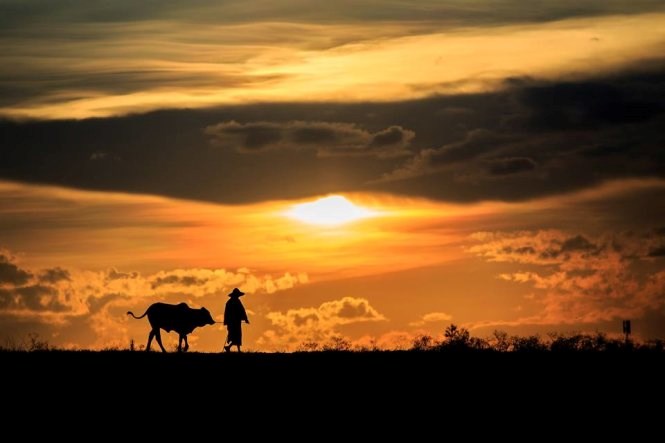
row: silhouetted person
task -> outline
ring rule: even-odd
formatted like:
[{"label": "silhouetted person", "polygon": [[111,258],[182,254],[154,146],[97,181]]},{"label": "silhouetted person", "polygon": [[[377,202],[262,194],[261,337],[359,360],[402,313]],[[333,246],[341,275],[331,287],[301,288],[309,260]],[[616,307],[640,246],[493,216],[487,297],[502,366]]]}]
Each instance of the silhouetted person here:
[{"label": "silhouetted person", "polygon": [[228,333],[226,342],[224,349],[227,353],[231,348],[234,344],[237,348],[238,352],[241,352],[242,338],[242,333],[241,322],[244,321],[249,324],[248,318],[244,307],[239,298],[245,294],[237,288],[227,295],[231,298],[226,303],[224,314],[224,325],[226,325]]}]

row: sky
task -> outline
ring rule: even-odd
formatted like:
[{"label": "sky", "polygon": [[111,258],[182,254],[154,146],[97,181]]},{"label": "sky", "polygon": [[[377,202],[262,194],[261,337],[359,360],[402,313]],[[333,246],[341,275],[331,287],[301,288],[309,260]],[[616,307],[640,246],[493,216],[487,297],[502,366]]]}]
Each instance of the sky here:
[{"label": "sky", "polygon": [[[194,1],[0,0],[0,346],[19,345],[37,337],[59,347],[101,349],[146,344],[149,322],[128,318],[127,310],[140,314],[156,301],[206,307],[218,321],[233,287],[242,289],[251,324],[244,326],[244,349],[259,351],[292,351],[309,342],[325,344],[340,337],[359,347],[406,348],[420,333],[439,337],[450,322],[468,328],[474,336],[487,337],[496,329],[519,335],[577,331],[620,334],[622,320],[631,319],[636,339],[665,338],[665,24],[665,4],[654,0],[549,0],[527,3],[516,0]],[[227,332],[218,324],[196,329],[189,339],[192,351],[219,352]],[[170,350],[178,340],[175,334],[163,334]]]}]

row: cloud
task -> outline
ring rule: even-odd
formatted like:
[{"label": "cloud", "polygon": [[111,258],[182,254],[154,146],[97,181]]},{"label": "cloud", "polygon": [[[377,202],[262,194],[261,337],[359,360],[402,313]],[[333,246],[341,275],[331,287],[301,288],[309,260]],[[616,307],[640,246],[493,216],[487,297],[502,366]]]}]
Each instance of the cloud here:
[{"label": "cloud", "polygon": [[[284,1],[278,6],[265,1],[253,1],[251,5],[207,0],[177,4],[171,1],[156,10],[120,1],[111,6],[98,2],[50,3],[28,0],[18,8],[13,0],[0,4],[1,45],[8,49],[0,54],[0,112],[7,116],[57,119],[110,116],[163,108],[201,108],[224,104],[296,101],[304,100],[334,102],[347,99],[362,102],[427,96],[431,94],[484,91],[499,84],[503,76],[523,73],[549,77],[566,72],[576,75],[592,70],[607,70],[650,53],[659,54],[662,35],[659,30],[663,9],[657,0],[590,2],[581,7],[562,2],[549,2],[536,9],[525,8],[516,0],[503,2],[499,12],[492,0],[475,2],[473,7],[462,1],[384,1],[362,0],[350,6],[329,5],[318,0],[304,9],[301,0]],[[545,52],[538,43],[545,39],[552,44]],[[459,57],[460,47],[466,53],[475,57]]]},{"label": "cloud", "polygon": [[[33,285],[18,287],[6,291],[1,295],[7,301],[3,304],[7,310],[24,310],[37,312],[42,311],[48,311],[54,313],[70,311],[70,307],[60,300],[57,289],[53,287],[38,284]],[[10,303],[7,299],[11,299]]]},{"label": "cloud", "polygon": [[318,307],[290,309],[285,312],[278,311],[269,313],[265,316],[271,323],[271,328],[266,330],[258,342],[261,345],[272,347],[286,347],[293,348],[302,342],[311,341],[322,343],[339,334],[337,328],[344,325],[361,322],[373,322],[386,320],[386,318],[372,307],[367,299],[351,297],[344,298],[323,303]]},{"label": "cloud", "polygon": [[650,250],[648,255],[651,257],[665,257],[665,246],[659,246]]},{"label": "cloud", "polygon": [[38,277],[40,281],[47,283],[53,284],[63,280],[70,280],[70,273],[65,269],[58,267],[54,267],[56,268],[47,269],[41,272]]},{"label": "cloud", "polygon": [[[336,102],[247,104],[200,110],[174,110],[104,119],[46,122],[0,120],[1,151],[0,178],[65,185],[71,187],[164,195],[173,197],[235,204],[259,201],[308,197],[334,192],[373,191],[456,202],[529,200],[598,186],[608,180],[665,177],[661,127],[665,124],[665,61],[641,60],[639,64],[609,73],[599,72],[587,78],[545,79],[522,77],[504,81],[502,89],[472,94],[450,94],[423,99],[373,103]],[[89,159],[99,151],[107,154],[102,162]]]},{"label": "cloud", "polygon": [[[614,125],[636,123],[647,120],[664,111],[663,104],[638,91],[631,94],[626,90],[625,85],[618,85],[607,82],[598,82],[578,83],[567,83],[535,85],[523,89],[518,95],[519,102],[524,106],[525,113],[508,120],[509,127],[520,127],[533,131],[587,130]],[[632,87],[639,88],[639,84]]]},{"label": "cloud", "polygon": [[[395,169],[383,174],[380,180],[374,182],[376,187],[392,191],[412,189],[419,193],[438,194],[438,198],[461,199],[473,198],[507,200],[523,199],[593,186],[603,181],[617,178],[662,176],[665,171],[663,159],[657,154],[660,137],[657,130],[665,121],[665,82],[661,62],[654,64],[646,63],[643,73],[638,75],[634,69],[582,81],[543,82],[529,78],[507,81],[505,91],[482,99],[489,107],[481,110],[472,106],[477,115],[457,118],[468,123],[478,121],[481,116],[492,118],[439,147],[422,149]],[[501,102],[504,109],[490,107]],[[425,131],[415,127],[419,135]]]},{"label": "cloud", "polygon": [[422,326],[427,323],[438,322],[451,321],[453,317],[449,314],[444,312],[433,312],[425,314],[421,318],[421,319],[410,323],[409,326]]},{"label": "cloud", "polygon": [[106,277],[108,280],[127,279],[135,279],[140,277],[140,274],[137,272],[132,272],[126,273],[117,271],[115,268],[112,268],[108,270]]},{"label": "cloud", "polygon": [[[423,175],[434,174],[449,171],[458,171],[461,167],[472,171],[475,165],[483,165],[490,176],[505,176],[535,169],[536,163],[533,159],[525,157],[492,157],[514,142],[519,144],[519,139],[512,135],[482,128],[477,128],[467,132],[463,140],[447,144],[439,148],[422,150],[398,169],[384,175],[378,182],[415,178]],[[477,159],[482,159],[480,163],[476,163]]]},{"label": "cloud", "polygon": [[529,270],[501,273],[497,277],[502,280],[531,286],[537,291],[532,299],[538,309],[537,314],[517,320],[514,324],[546,324],[591,323],[614,320],[620,318],[640,318],[648,312],[660,309],[665,305],[665,263],[655,263],[653,271],[645,272],[639,264],[647,260],[653,260],[651,252],[662,240],[661,236],[652,232],[637,234],[629,232],[590,236],[555,230],[543,231],[501,232],[492,233],[484,232],[474,234],[472,238],[480,244],[469,247],[469,252],[489,261],[514,263],[529,266]]},{"label": "cloud", "polygon": [[317,151],[319,156],[375,156],[381,158],[408,155],[407,147],[415,135],[413,131],[407,130],[399,126],[393,126],[374,133],[361,129],[357,125],[352,123],[305,121],[292,121],[287,123],[265,122],[253,122],[241,124],[235,121],[229,121],[206,127],[205,134],[212,136],[213,144],[237,150],[242,153],[255,153],[268,150],[299,149],[311,149]]},{"label": "cloud", "polygon": [[383,350],[407,350],[412,348],[414,339],[420,335],[420,332],[394,330],[378,335],[379,336],[366,335],[352,341],[352,346],[357,349],[367,349],[374,350],[378,349]]},{"label": "cloud", "polygon": [[179,269],[167,271],[160,271],[146,278],[146,282],[150,284],[151,289],[156,293],[165,293],[184,292],[196,297],[202,297],[213,294],[226,294],[236,287],[241,287],[243,291],[249,293],[264,292],[269,294],[281,290],[289,289],[299,284],[308,283],[308,277],[306,273],[293,274],[288,272],[280,276],[273,276],[269,275],[257,276],[247,269],[240,269],[234,272],[223,269],[205,269],[194,268],[190,269]]},{"label": "cloud", "polygon": [[508,175],[531,171],[537,167],[537,163],[533,159],[525,157],[509,157],[507,158],[501,158],[493,159],[487,162],[488,170],[491,175],[500,176]]},{"label": "cloud", "polygon": [[[270,0],[254,0],[251,5],[233,2],[218,2],[214,0],[200,0],[184,3],[174,0],[164,0],[160,9],[127,0],[118,0],[110,4],[94,2],[71,2],[58,4],[44,3],[38,0],[4,1],[0,24],[8,29],[36,26],[45,18],[54,24],[77,24],[102,25],[110,23],[128,23],[167,20],[203,25],[212,23],[219,24],[253,21],[273,23],[286,22],[364,22],[399,20],[413,21],[422,20],[436,20],[447,28],[468,25],[526,23],[559,20],[567,18],[616,14],[633,14],[662,10],[662,3],[657,0],[635,0],[628,3],[622,0],[587,0],[582,7],[564,2],[545,2],[538,9],[524,8],[521,0],[505,0],[499,10],[493,0],[479,0],[471,7],[463,0],[454,0],[443,2],[433,0],[381,2],[379,9],[375,0],[359,0],[349,7],[334,6],[325,0],[311,0],[306,3],[311,8],[303,8],[302,0],[284,0],[276,4]],[[255,38],[266,38],[269,42],[269,37],[259,35]]]},{"label": "cloud", "polygon": [[32,278],[32,274],[29,272],[20,268],[13,262],[11,257],[0,253],[0,285],[7,284],[19,286],[25,284]]}]

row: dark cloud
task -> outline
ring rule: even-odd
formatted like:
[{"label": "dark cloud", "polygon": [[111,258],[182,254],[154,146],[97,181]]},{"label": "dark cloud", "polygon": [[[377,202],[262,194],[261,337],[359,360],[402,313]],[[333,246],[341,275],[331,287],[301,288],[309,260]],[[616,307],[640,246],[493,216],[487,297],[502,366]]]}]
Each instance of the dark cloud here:
[{"label": "dark cloud", "polygon": [[376,317],[376,311],[372,308],[367,300],[358,301],[358,299],[353,299],[348,297],[343,299],[338,311],[337,314],[340,318],[347,319],[356,319],[365,318],[372,319]]},{"label": "dark cloud", "polygon": [[155,289],[161,286],[168,285],[197,286],[205,284],[208,280],[204,278],[200,278],[193,276],[187,276],[169,275],[164,277],[159,277],[154,280],[151,285],[153,289]]},{"label": "dark cloud", "polygon": [[503,248],[502,248],[501,252],[507,254],[511,254],[516,253],[514,254],[524,255],[524,254],[528,255],[535,254],[536,252],[533,246],[525,246],[517,247],[507,246]]},{"label": "dark cloud", "polygon": [[536,162],[529,158],[523,157],[516,157],[514,158],[503,158],[495,159],[489,162],[488,163],[488,170],[491,175],[499,175],[499,176],[519,173],[533,170],[537,166]]},{"label": "dark cloud", "polygon": [[125,279],[134,279],[139,277],[139,273],[135,272],[126,273],[117,271],[115,268],[111,268],[107,273],[106,279],[110,280]]},{"label": "dark cloud", "polygon": [[648,255],[651,257],[665,257],[665,246],[659,246],[661,247],[657,247],[650,250]]},{"label": "dark cloud", "polygon": [[392,126],[373,135],[371,142],[369,145],[370,148],[378,148],[396,146],[406,145],[410,142],[414,135],[413,132],[406,130],[399,126]]},{"label": "dark cloud", "polygon": [[319,156],[375,156],[380,158],[408,155],[406,148],[413,138],[414,133],[399,126],[393,126],[375,133],[371,133],[351,123],[311,121],[291,121],[286,123],[260,122],[239,123],[235,121],[229,121],[207,127],[205,133],[211,136],[214,144],[233,149],[242,153],[255,153],[270,150],[288,150],[311,149],[316,151]]},{"label": "dark cloud", "polygon": [[34,274],[20,268],[12,262],[12,258],[5,255],[0,254],[0,310],[24,310],[38,312],[64,312],[71,308],[60,301],[58,290],[49,284],[69,278],[69,272],[60,268],[48,269],[38,276],[40,283],[33,283]]},{"label": "dark cloud", "polygon": [[509,136],[500,134],[484,129],[475,129],[468,132],[464,140],[462,141],[445,145],[439,149],[430,151],[430,162],[435,165],[438,164],[450,164],[472,159],[478,157],[487,152],[492,151],[505,140],[509,139]]},{"label": "dark cloud", "polygon": [[42,272],[38,277],[41,282],[53,284],[65,280],[71,280],[71,276],[69,271],[65,269],[58,267],[54,267],[56,268],[47,269]]},{"label": "dark cloud", "polygon": [[631,177],[665,177],[665,155],[660,147],[665,141],[660,127],[665,123],[665,76],[663,67],[653,69],[654,63],[645,63],[651,70],[639,73],[633,70],[599,79],[575,82],[538,82],[531,79],[512,79],[504,92],[485,95],[485,108],[476,107],[475,119],[468,117],[468,122],[484,123],[469,130],[456,142],[448,143],[437,148],[424,149],[396,169],[384,175],[378,186],[397,192],[401,189],[445,199],[466,201],[483,199],[517,200],[581,189],[607,180]]},{"label": "dark cloud", "polygon": [[499,92],[441,96],[402,102],[370,103],[268,103],[199,110],[174,110],[112,118],[53,121],[0,121],[0,178],[84,188],[158,194],[175,197],[229,203],[242,203],[273,199],[298,198],[343,191],[380,191],[457,202],[489,200],[516,201],[580,190],[612,179],[665,177],[665,71],[665,61],[650,61],[614,74],[586,80],[559,82],[544,82],[526,78],[513,79]]},{"label": "dark cloud", "polygon": [[593,250],[597,248],[597,246],[593,244],[582,235],[578,235],[571,238],[566,239],[563,243],[560,250],[561,252],[578,251],[586,251]]},{"label": "dark cloud", "polygon": [[0,308],[6,310],[25,310],[39,312],[65,312],[70,310],[70,307],[60,302],[57,297],[58,292],[54,287],[38,284],[7,289],[0,288]]},{"label": "dark cloud", "polygon": [[566,257],[566,254],[574,253],[581,254],[585,256],[598,252],[598,247],[581,235],[577,235],[566,239],[561,242],[559,247],[557,240],[553,244],[540,252],[539,257],[544,260],[555,259],[562,257]]},{"label": "dark cloud", "polygon": [[186,2],[175,0],[160,1],[158,9],[153,2],[138,3],[130,0],[118,0],[111,2],[100,0],[57,2],[45,2],[38,0],[5,0],[0,6],[0,28],[27,27],[48,24],[133,22],[155,20],[166,20],[186,22],[223,23],[254,21],[307,21],[318,22],[341,21],[436,20],[449,27],[464,24],[498,24],[558,20],[567,18],[611,14],[630,14],[663,9],[662,2],[655,0],[588,0],[584,2],[548,1],[539,3],[537,7],[524,7],[524,3],[519,0],[504,0],[498,6],[495,0],[479,0],[470,5],[467,0],[405,0],[378,2],[374,0],[356,0],[349,8],[324,0],[285,0],[278,2],[270,0],[255,0],[250,3],[238,1],[193,0]]},{"label": "dark cloud", "polygon": [[621,84],[601,83],[566,83],[527,87],[518,94],[518,99],[525,107],[525,113],[516,118],[518,125],[534,131],[584,130],[613,125],[641,122],[663,112],[663,103],[653,100],[646,90],[641,91],[639,87],[623,88]]},{"label": "dark cloud", "polygon": [[29,272],[20,268],[11,261],[10,257],[0,254],[0,284],[8,284],[18,286],[24,285],[32,278],[32,274]]}]

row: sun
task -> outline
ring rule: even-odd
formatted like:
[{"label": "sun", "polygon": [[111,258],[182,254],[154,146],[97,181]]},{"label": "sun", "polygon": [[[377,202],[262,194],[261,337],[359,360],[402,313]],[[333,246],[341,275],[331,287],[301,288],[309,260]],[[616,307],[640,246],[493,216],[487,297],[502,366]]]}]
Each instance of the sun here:
[{"label": "sun", "polygon": [[330,226],[335,226],[379,215],[377,212],[358,206],[342,196],[334,195],[318,199],[312,202],[298,204],[291,207],[285,214],[289,217],[304,222],[317,225]]}]

